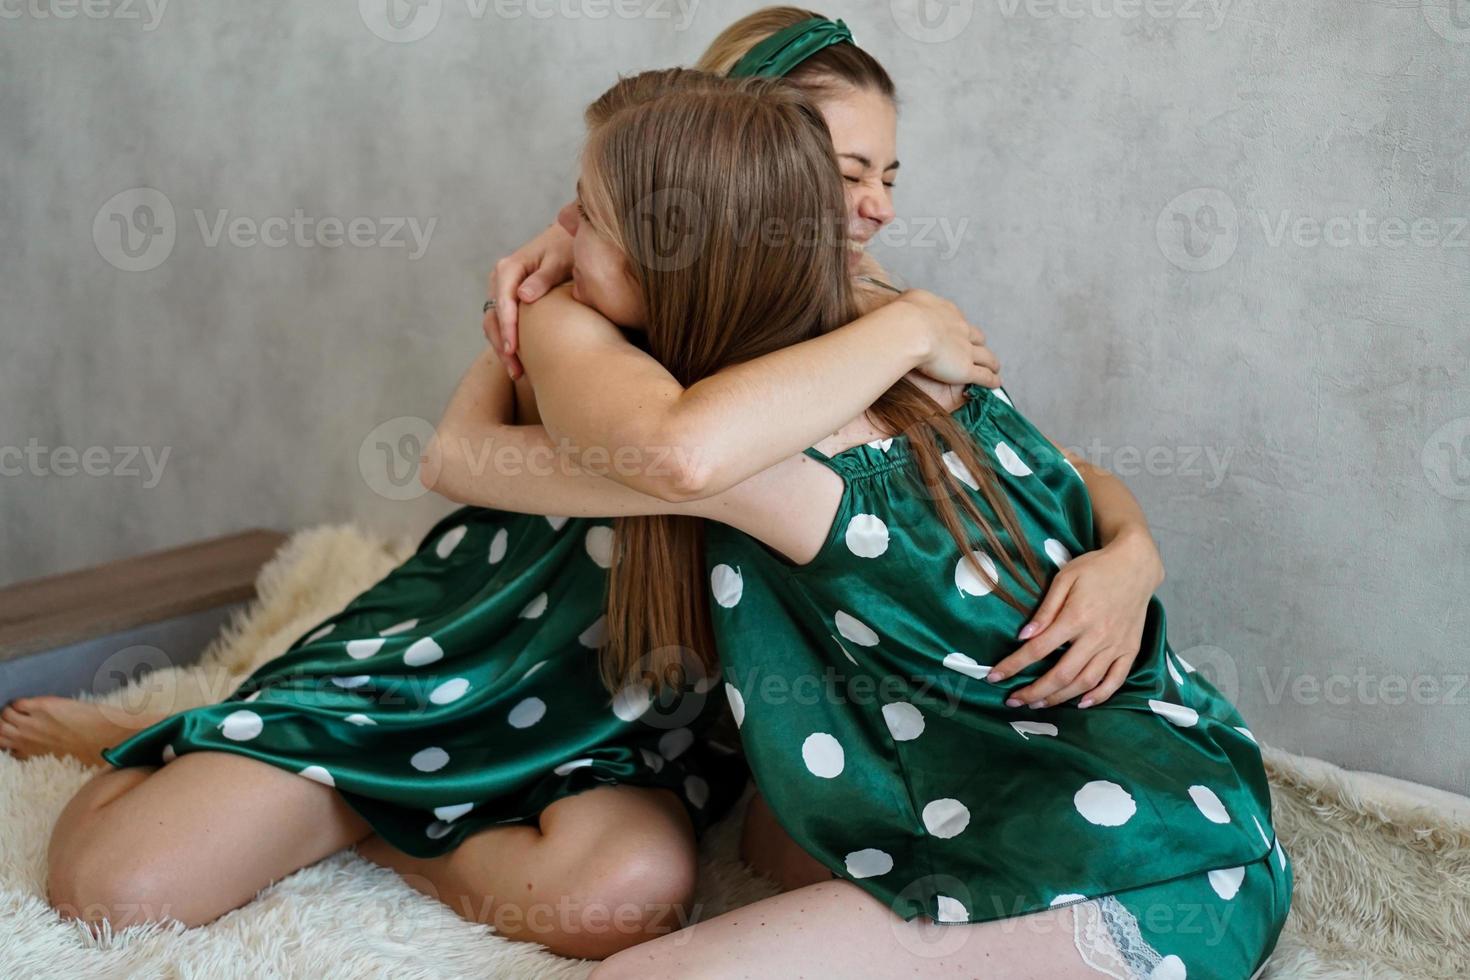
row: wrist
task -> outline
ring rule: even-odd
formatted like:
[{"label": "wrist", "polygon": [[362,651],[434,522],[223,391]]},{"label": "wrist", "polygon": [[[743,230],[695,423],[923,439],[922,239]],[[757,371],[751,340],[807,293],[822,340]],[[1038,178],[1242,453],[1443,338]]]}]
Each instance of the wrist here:
[{"label": "wrist", "polygon": [[911,299],[908,290],[885,308],[901,318],[899,326],[905,341],[904,346],[907,370],[915,370],[933,358],[938,346],[938,336],[933,327],[933,318],[926,316],[920,306]]},{"label": "wrist", "polygon": [[1157,546],[1147,528],[1140,525],[1129,525],[1121,529],[1108,540],[1104,548],[1112,552],[1125,555],[1132,566],[1143,575],[1150,586],[1150,591],[1157,589],[1164,582],[1165,572]]}]

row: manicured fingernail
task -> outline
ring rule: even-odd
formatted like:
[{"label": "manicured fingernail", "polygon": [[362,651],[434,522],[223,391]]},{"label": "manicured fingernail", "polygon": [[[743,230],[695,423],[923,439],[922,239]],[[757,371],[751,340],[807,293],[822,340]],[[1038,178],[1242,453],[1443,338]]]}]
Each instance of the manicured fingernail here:
[{"label": "manicured fingernail", "polygon": [[1095,703],[1092,699],[1088,698],[1081,701],[1078,706],[1081,709],[1085,709]]},{"label": "manicured fingernail", "polygon": [[1037,623],[1028,623],[1018,634],[1019,639],[1024,640],[1028,639],[1038,632]]},{"label": "manicured fingernail", "polygon": [[986,676],[986,680],[993,683],[1004,679],[1004,674],[997,670],[993,670],[988,674]]},{"label": "manicured fingernail", "polygon": [[1017,698],[1008,698],[1005,702],[1006,706],[1011,707],[1017,707],[1022,704],[1021,700]]},{"label": "manicured fingernail", "polygon": [[1029,707],[1033,709],[1038,709],[1043,707],[1047,704],[1046,699],[1038,699],[1038,700],[1030,703]]}]

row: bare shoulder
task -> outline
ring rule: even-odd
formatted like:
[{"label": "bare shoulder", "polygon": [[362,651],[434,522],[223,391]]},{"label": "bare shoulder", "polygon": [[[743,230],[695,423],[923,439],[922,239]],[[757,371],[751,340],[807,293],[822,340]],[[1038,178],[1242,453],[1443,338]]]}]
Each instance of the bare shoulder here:
[{"label": "bare shoulder", "polygon": [[591,339],[620,339],[621,335],[617,327],[595,310],[573,299],[570,285],[564,284],[555,288],[535,302],[520,305],[519,320],[524,336],[554,332],[575,332],[576,336]]}]

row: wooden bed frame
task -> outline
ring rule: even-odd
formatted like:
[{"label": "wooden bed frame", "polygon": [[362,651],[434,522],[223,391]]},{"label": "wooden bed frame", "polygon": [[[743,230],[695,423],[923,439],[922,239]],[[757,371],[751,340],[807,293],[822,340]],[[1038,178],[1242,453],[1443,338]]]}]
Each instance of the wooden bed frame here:
[{"label": "wooden bed frame", "polygon": [[0,588],[0,705],[18,697],[41,694],[104,694],[156,668],[193,663],[235,610],[255,596],[254,582],[260,567],[274,555],[287,536],[271,530],[253,529],[230,535]]}]

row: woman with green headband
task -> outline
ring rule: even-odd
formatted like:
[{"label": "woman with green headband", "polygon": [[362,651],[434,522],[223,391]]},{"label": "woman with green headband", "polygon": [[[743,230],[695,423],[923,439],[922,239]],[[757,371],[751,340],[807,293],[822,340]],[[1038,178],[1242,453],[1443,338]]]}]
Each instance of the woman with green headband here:
[{"label": "woman with green headband", "polygon": [[[737,21],[716,37],[696,66],[721,75],[775,72],[818,105],[832,134],[847,193],[852,268],[869,306],[882,300],[884,274],[864,248],[894,216],[892,187],[897,173],[895,86],[881,64],[855,44],[845,25],[799,7],[771,7]],[[635,473],[627,485],[655,495],[674,497],[716,492],[751,474],[749,444],[800,446],[804,435],[789,420],[822,417],[845,408],[845,378],[861,364],[871,368],[882,353],[858,335],[869,327],[881,332],[894,303],[825,338],[831,349],[801,343],[789,350],[792,385],[782,387],[776,373],[749,372],[744,400],[703,391],[686,393],[665,373],[656,397],[628,398],[642,413],[638,420],[584,417],[569,423],[567,434],[584,445],[606,440],[647,450],[672,443],[704,464],[703,472],[682,474],[673,487]],[[1149,600],[1163,579],[1162,563],[1141,509],[1124,484],[1103,469],[1086,467],[1087,482],[1097,512],[1103,548],[1070,566],[1017,637],[1018,650],[993,665],[1000,678],[1011,676],[1069,644],[1073,653],[1014,694],[1018,704],[1065,701],[1103,703],[1122,681],[1137,654]],[[523,391],[526,387],[514,349],[516,297],[531,301],[571,274],[571,215],[566,207],[558,222],[523,249],[497,265],[490,288],[499,301],[484,317],[491,348]],[[781,833],[759,795],[751,805],[744,842],[745,855],[754,865],[790,884],[824,874]],[[485,440],[474,419],[463,415],[445,421],[460,439]],[[705,410],[692,428],[677,415],[686,399]],[[445,487],[463,500],[476,500],[473,489]],[[905,298],[929,297],[914,289]],[[998,387],[999,377],[978,382]],[[683,431],[682,441],[666,435]]]},{"label": "woman with green headband", "polygon": [[[996,391],[905,379],[821,440],[708,497],[670,502],[613,485],[590,463],[604,441],[574,437],[569,471],[478,480],[458,461],[456,480],[496,505],[619,515],[610,589],[607,661],[622,670],[656,667],[682,649],[718,650],[725,691],[755,775],[785,827],[832,876],[612,956],[594,977],[924,976],[1242,980],[1263,966],[1285,921],[1291,894],[1291,863],[1272,831],[1270,792],[1258,745],[1234,706],[1169,648],[1160,604],[1149,602],[1143,652],[1116,697],[1092,707],[1060,700],[1013,706],[1007,696],[1036,676],[997,677],[990,667],[1057,581],[1099,553],[1105,526],[1086,461],[1069,459]],[[578,183],[572,299],[564,288],[526,310],[524,348],[548,444],[598,416],[624,416],[629,400],[661,401],[651,358],[685,384],[829,332],[854,314],[843,236],[802,236],[796,229],[834,227],[843,199],[829,133],[810,104],[764,78],[677,90],[618,113],[590,134]],[[772,231],[752,243],[739,219]],[[627,343],[626,330],[641,330],[640,350]]]}]

